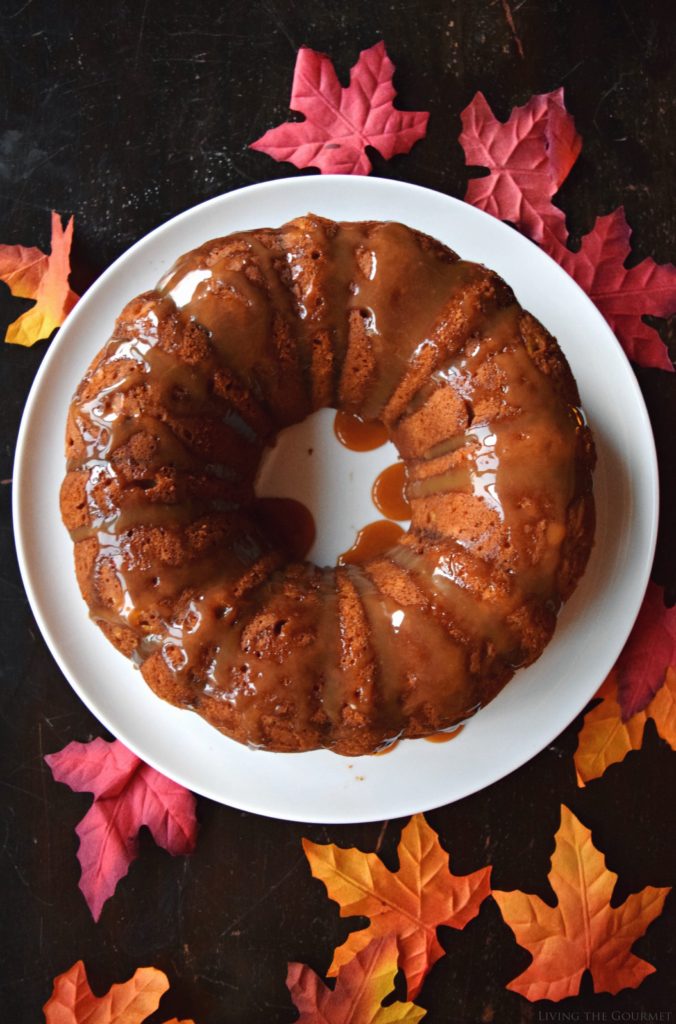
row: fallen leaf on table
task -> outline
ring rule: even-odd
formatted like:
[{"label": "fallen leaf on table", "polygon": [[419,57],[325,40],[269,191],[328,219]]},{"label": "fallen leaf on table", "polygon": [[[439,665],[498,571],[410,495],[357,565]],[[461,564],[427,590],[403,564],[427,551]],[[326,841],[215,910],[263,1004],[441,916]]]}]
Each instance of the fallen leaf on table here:
[{"label": "fallen leaf on table", "polygon": [[565,110],[562,88],[547,94],[534,95],[523,107],[515,107],[505,123],[498,121],[483,94],[479,92],[461,114],[463,129],[459,137],[468,164],[489,168],[489,175],[468,181],[465,201],[503,220],[512,222],[554,258],[577,282],[597,306],[617,336],[627,356],[637,364],[674,372],[668,351],[657,331],[642,320],[643,315],[666,317],[676,313],[676,269],[670,264],[659,265],[649,257],[630,269],[623,266],[630,253],[631,232],[622,207],[607,216],[597,217],[593,230],[583,238],[577,253],[567,247],[569,237],[564,213],[551,202],[581,152],[581,141],[571,115]]},{"label": "fallen leaf on table", "polygon": [[391,934],[374,940],[358,952],[355,957],[338,972],[335,988],[330,990],[312,969],[302,963],[290,963],[288,967],[287,986],[296,1007],[300,1013],[297,1024],[416,1024],[426,1015],[426,1010],[411,1003],[396,1002],[386,1007],[381,1005],[384,998],[392,992],[397,971],[398,949],[395,935]]},{"label": "fallen leaf on table", "polygon": [[138,856],[138,830],[144,825],[148,827],[156,843],[173,855],[187,855],[194,849],[196,838],[195,798],[193,794],[144,763],[118,740],[108,743],[99,737],[88,743],[72,742],[59,752],[44,757],[56,781],[66,783],[73,791],[94,793],[94,802],[75,830],[80,840],[78,856],[82,869],[79,885],[95,920],[99,919],[103,905],[113,894],[118,882],[127,872],[131,863]]},{"label": "fallen leaf on table", "polygon": [[562,804],[560,827],[555,837],[555,846],[548,878],[558,902],[552,908],[539,897],[519,891],[492,891],[504,919],[514,933],[517,942],[531,953],[533,961],[524,972],[506,986],[531,1001],[546,999],[556,1001],[578,994],[584,970],[590,970],[595,992],[616,993],[624,988],[636,988],[656,968],[629,952],[631,947],[660,913],[669,889],[649,886],[627,898],[620,906],[611,907],[610,902],[618,875],[606,869],[604,856],[593,845],[591,832]]},{"label": "fallen leaf on table", "polygon": [[616,664],[618,683],[619,701],[624,722],[646,708],[664,682],[668,668],[676,665],[676,607],[669,608],[665,605],[663,588],[649,581],[645,596],[635,624]]},{"label": "fallen leaf on table", "polygon": [[414,143],[425,135],[429,113],[397,110],[392,103],[396,95],[392,82],[394,67],[382,41],[361,53],[350,73],[350,84],[346,89],[341,86],[330,57],[303,46],[297,56],[289,108],[305,115],[305,121],[284,123],[268,131],[259,139],[250,145],[252,149],[266,153],[278,161],[288,161],[300,168],[315,166],[323,173],[368,174],[372,167],[364,149],[369,145],[377,149],[385,159],[410,150]]},{"label": "fallen leaf on table", "polygon": [[[91,992],[83,962],[79,961],[55,979],[52,995],[44,1007],[46,1024],[140,1024],[157,1009],[162,996],[169,988],[168,979],[163,972],[154,968],[139,968],[127,982],[113,985],[104,996],[98,997]],[[194,1024],[190,1021],[178,1022],[175,1018],[165,1024]]]},{"label": "fallen leaf on table", "polygon": [[56,328],[60,326],[77,301],[79,296],[67,285],[70,272],[70,252],[73,229],[73,216],[69,221],[64,231],[60,216],[52,211],[51,253],[47,255],[37,248],[18,245],[0,245],[0,278],[9,286],[13,296],[37,300],[36,304],[24,313],[9,326],[5,339],[8,343],[31,346],[41,339],[48,338]]},{"label": "fallen leaf on table", "polygon": [[646,721],[653,718],[658,734],[676,751],[676,669],[670,667],[666,674],[666,680],[646,708],[625,720],[622,716],[617,694],[617,671],[613,670],[605,681],[597,695],[602,701],[586,714],[574,758],[579,785],[583,786],[589,781],[601,776],[611,764],[621,762],[629,752],[641,748]]},{"label": "fallen leaf on table", "polygon": [[334,976],[375,938],[392,933],[396,934],[399,948],[399,965],[406,975],[408,999],[416,998],[427,973],[444,952],[437,938],[436,929],[440,925],[461,929],[478,914],[482,902],[489,894],[490,866],[464,876],[453,875],[449,868],[449,858],[422,814],[416,814],[402,831],[398,850],[399,870],[391,873],[376,854],[329,845],[319,845],[304,839],[303,846],[314,876],[325,884],[328,895],[340,905],[341,916],[365,915],[371,919],[366,928],[351,933],[343,945],[337,949],[327,975]]},{"label": "fallen leaf on table", "polygon": [[562,87],[550,93],[535,95],[523,106],[514,108],[505,124],[495,117],[483,93],[479,92],[461,114],[463,130],[459,137],[468,164],[489,168],[490,175],[469,180],[465,200],[500,219],[512,222],[548,251],[554,239],[564,243],[567,237],[564,213],[552,204],[551,199],[566,178],[581,150],[581,138],[575,128],[574,120],[565,108]]},{"label": "fallen leaf on table", "polygon": [[631,230],[626,220],[624,209],[620,207],[609,215],[598,217],[591,232],[583,237],[579,251],[573,252],[564,245],[555,245],[550,253],[577,282],[595,303],[617,336],[627,356],[639,365],[655,367],[674,372],[666,346],[655,329],[641,320],[644,314],[666,317],[676,313],[676,268],[671,264],[657,264],[651,257],[628,269],[623,265],[631,251],[630,242]]}]

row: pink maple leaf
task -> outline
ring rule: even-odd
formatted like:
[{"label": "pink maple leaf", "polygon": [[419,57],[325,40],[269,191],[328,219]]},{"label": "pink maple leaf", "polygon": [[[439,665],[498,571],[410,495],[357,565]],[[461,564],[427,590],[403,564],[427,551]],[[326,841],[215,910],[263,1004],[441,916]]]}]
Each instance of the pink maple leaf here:
[{"label": "pink maple leaf", "polygon": [[656,367],[673,372],[667,349],[656,330],[641,319],[643,314],[665,317],[676,313],[676,268],[671,264],[658,264],[651,258],[646,258],[634,267],[628,269],[623,265],[631,250],[630,243],[631,232],[622,206],[611,213],[597,218],[593,230],[583,237],[579,251],[573,252],[564,245],[556,244],[550,253],[585,291],[601,311],[620,341],[628,357],[640,365]]},{"label": "pink maple leaf", "polygon": [[396,93],[392,82],[394,67],[382,41],[362,52],[350,72],[350,84],[346,89],[341,86],[330,57],[306,47],[301,47],[298,53],[293,79],[290,108],[305,115],[306,121],[286,122],[270,130],[250,145],[252,149],[266,153],[278,161],[288,161],[300,168],[315,166],[323,173],[368,174],[372,166],[365,151],[367,145],[373,146],[385,159],[410,150],[414,143],[425,135],[429,112],[398,111],[393,104]]},{"label": "pink maple leaf", "polygon": [[72,742],[60,751],[45,757],[55,780],[67,784],[74,792],[91,792],[95,801],[76,828],[80,843],[77,855],[82,868],[79,885],[95,920],[99,919],[103,905],[113,894],[120,879],[125,876],[131,863],[138,855],[138,831],[144,825],[148,827],[156,843],[173,855],[184,855],[193,852],[196,838],[195,798],[193,794],[147,765],[117,740],[109,743],[99,737],[88,743]]},{"label": "pink maple leaf", "polygon": [[662,588],[650,581],[634,627],[617,661],[618,697],[622,712],[622,718],[625,722],[638,712],[644,710],[664,683],[669,666],[676,665],[676,607],[668,608],[664,604]]},{"label": "pink maple leaf", "polygon": [[576,131],[574,121],[564,106],[563,87],[550,93],[535,95],[523,106],[514,108],[505,124],[495,117],[483,93],[478,92],[461,114],[463,129],[459,137],[468,164],[489,168],[489,175],[469,180],[465,200],[500,219],[512,222],[548,251],[555,241],[565,242],[567,235],[564,213],[552,204],[551,199],[566,178],[581,150],[581,137]]}]

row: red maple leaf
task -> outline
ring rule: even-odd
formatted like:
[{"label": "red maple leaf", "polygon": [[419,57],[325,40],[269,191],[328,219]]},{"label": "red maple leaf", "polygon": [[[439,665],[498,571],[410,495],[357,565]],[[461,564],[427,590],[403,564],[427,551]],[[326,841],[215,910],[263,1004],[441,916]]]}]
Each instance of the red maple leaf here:
[{"label": "red maple leaf", "polygon": [[51,233],[51,251],[48,256],[38,248],[18,245],[0,245],[0,277],[9,287],[13,296],[37,300],[35,304],[9,326],[5,340],[9,343],[30,346],[39,340],[48,337],[63,321],[78,300],[78,295],[69,287],[68,280],[70,272],[70,252],[73,230],[73,217],[69,220],[64,231],[60,216],[52,210]]},{"label": "red maple leaf", "polygon": [[662,589],[650,580],[645,597],[634,627],[616,664],[618,683],[618,698],[622,713],[622,722],[627,722],[632,716],[646,708],[665,681],[669,667],[676,664],[676,607],[668,608],[664,603]]},{"label": "red maple leaf", "polygon": [[496,119],[482,93],[478,93],[462,113],[463,130],[459,138],[468,164],[488,167],[488,176],[469,181],[465,200],[501,219],[512,222],[554,258],[583,288],[610,324],[628,357],[638,364],[674,371],[668,352],[658,333],[641,319],[646,314],[663,317],[676,313],[676,270],[671,264],[659,265],[649,257],[629,270],[623,265],[630,253],[630,230],[622,208],[596,220],[593,230],[583,238],[579,251],[573,252],[567,247],[568,233],[564,214],[550,200],[565,179],[581,150],[581,139],[563,102],[563,89],[532,97],[524,106],[515,108],[505,124]]},{"label": "red maple leaf", "polygon": [[494,116],[484,95],[479,91],[461,114],[463,130],[459,137],[468,165],[487,167],[490,172],[487,176],[469,180],[465,200],[500,219],[512,222],[548,251],[555,241],[565,242],[567,233],[564,213],[552,204],[551,198],[563,183],[581,150],[581,138],[575,128],[574,120],[564,106],[563,87],[550,93],[535,95],[521,107],[514,108],[507,122],[503,123]]},{"label": "red maple leaf", "polygon": [[382,41],[361,53],[350,73],[350,84],[346,89],[341,86],[330,57],[306,47],[301,47],[297,56],[290,103],[291,109],[305,115],[306,121],[286,122],[268,131],[249,148],[264,152],[279,161],[288,161],[300,168],[315,166],[323,173],[368,174],[372,167],[365,151],[367,145],[373,146],[385,159],[410,150],[414,143],[425,135],[429,112],[398,111],[393,104],[396,93],[392,83],[394,68]]},{"label": "red maple leaf", "polygon": [[656,330],[641,320],[644,314],[666,317],[676,313],[676,268],[670,264],[659,265],[651,258],[647,258],[634,267],[627,269],[624,264],[631,251],[630,242],[631,232],[622,206],[612,213],[597,218],[593,230],[583,237],[579,251],[573,252],[564,245],[556,243],[549,252],[577,282],[595,303],[613,329],[628,357],[642,366],[651,366],[674,372],[667,349]]},{"label": "red maple leaf", "polygon": [[99,919],[103,905],[114,892],[119,880],[126,875],[131,863],[138,855],[138,831],[144,825],[148,827],[156,843],[173,855],[189,854],[194,849],[196,836],[195,795],[144,763],[118,740],[108,743],[99,737],[88,743],[71,742],[62,751],[44,757],[56,781],[63,782],[76,792],[91,792],[96,799],[75,830],[80,840],[78,856],[82,869],[79,885],[95,920]]}]

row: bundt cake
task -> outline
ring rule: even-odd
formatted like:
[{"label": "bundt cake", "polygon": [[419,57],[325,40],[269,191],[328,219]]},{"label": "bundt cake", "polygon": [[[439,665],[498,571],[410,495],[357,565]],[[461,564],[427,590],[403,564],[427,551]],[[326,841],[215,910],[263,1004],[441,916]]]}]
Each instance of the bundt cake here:
[{"label": "bundt cake", "polygon": [[[278,228],[240,232],[208,242],[180,258],[155,289],[132,300],[121,313],[112,337],[92,362],[74,396],[67,422],[67,472],[61,491],[61,513],[74,542],[77,579],[92,617],[115,646],[134,662],[153,691],[173,704],[196,711],[227,736],[255,747],[287,752],[324,748],[352,756],[372,752],[400,737],[418,737],[451,728],[491,700],[519,668],[536,660],[552,636],[558,610],[583,573],[594,537],[593,444],[570,369],[554,338],[518,304],[506,282],[481,265],[465,261],[433,238],[394,222],[339,223],[308,214]],[[326,405],[383,423],[405,463],[411,527],[387,553],[359,565],[322,567],[289,559],[257,520],[254,484],[261,455],[278,431]]]}]

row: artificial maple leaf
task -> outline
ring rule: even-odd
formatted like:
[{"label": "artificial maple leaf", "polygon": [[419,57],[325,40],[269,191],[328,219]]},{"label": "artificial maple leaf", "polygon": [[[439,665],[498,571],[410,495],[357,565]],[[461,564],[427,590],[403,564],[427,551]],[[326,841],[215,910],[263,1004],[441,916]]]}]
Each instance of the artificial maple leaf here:
[{"label": "artificial maple leaf", "polygon": [[[97,997],[91,992],[83,962],[79,961],[55,979],[52,995],[44,1007],[46,1024],[140,1024],[157,1009],[162,995],[170,988],[166,974],[155,968],[139,968],[127,982],[113,985],[103,997]],[[194,1024],[190,1021],[178,1022],[175,1018],[165,1024]]]},{"label": "artificial maple leaf", "polygon": [[373,940],[339,971],[334,989],[329,989],[312,969],[302,963],[289,963],[286,983],[294,1003],[300,1014],[297,1024],[416,1024],[426,1015],[426,1010],[409,1002],[396,1002],[386,1007],[381,1006],[383,998],[392,992],[397,971],[398,949],[395,935],[391,934]]},{"label": "artificial maple leaf", "polygon": [[535,95],[523,106],[514,108],[505,124],[495,117],[483,93],[478,92],[461,114],[463,130],[459,137],[468,165],[487,167],[490,175],[469,180],[465,200],[500,219],[511,221],[548,251],[556,239],[565,244],[567,233],[564,213],[552,204],[551,199],[566,178],[581,150],[581,138],[575,128],[574,120],[564,106],[563,87],[550,93]]},{"label": "artificial maple leaf", "polygon": [[658,264],[651,258],[646,258],[632,268],[625,268],[624,263],[630,253],[631,232],[622,206],[612,213],[597,218],[593,230],[583,237],[579,251],[573,252],[564,245],[555,243],[548,251],[577,282],[595,303],[612,328],[628,357],[639,365],[655,367],[674,372],[667,349],[656,330],[641,320],[645,313],[664,318],[676,313],[676,268],[671,264]]},{"label": "artificial maple leaf", "polygon": [[399,949],[399,964],[406,975],[409,999],[415,998],[427,973],[444,952],[437,939],[436,928],[440,925],[461,929],[478,914],[482,901],[489,895],[490,867],[480,869],[466,876],[455,876],[449,870],[449,856],[441,847],[437,835],[427,824],[422,814],[416,814],[402,831],[398,849],[399,869],[394,873],[388,870],[376,854],[329,845],[317,845],[304,838],[303,846],[314,876],[324,882],[329,897],[339,903],[341,916],[364,915],[371,919],[366,928],[351,933],[343,945],[336,949],[327,975],[333,976],[375,937],[396,933]]},{"label": "artificial maple leaf", "polygon": [[290,108],[305,115],[306,121],[286,122],[268,131],[249,148],[264,152],[279,161],[288,161],[300,168],[315,166],[323,173],[368,174],[372,168],[364,148],[372,145],[385,159],[410,150],[414,143],[425,135],[429,112],[398,111],[392,103],[396,95],[392,82],[394,67],[382,41],[362,52],[350,72],[350,84],[346,89],[341,86],[329,57],[306,47],[299,49],[293,78]]},{"label": "artificial maple leaf", "polygon": [[578,282],[605,316],[629,358],[638,364],[674,371],[668,352],[657,331],[642,320],[643,315],[666,317],[676,313],[676,269],[670,264],[659,265],[649,257],[629,270],[623,265],[630,252],[630,230],[622,208],[596,220],[593,230],[583,238],[579,251],[573,252],[567,246],[568,233],[564,214],[550,200],[565,179],[581,150],[581,139],[563,102],[563,89],[532,97],[525,105],[514,109],[505,124],[496,119],[482,93],[478,93],[461,114],[463,130],[459,138],[468,164],[488,167],[490,175],[469,181],[465,200],[501,219],[511,221],[548,252]]},{"label": "artificial maple leaf", "polygon": [[578,994],[584,970],[591,972],[595,992],[616,993],[624,988],[636,988],[656,968],[629,952],[631,947],[660,913],[670,888],[647,887],[629,897],[620,906],[611,907],[610,902],[618,875],[605,868],[605,858],[593,845],[591,833],[566,806],[561,806],[561,824],[556,836],[548,879],[558,901],[552,908],[539,897],[519,891],[492,891],[504,919],[514,933],[517,942],[531,953],[533,961],[525,971],[506,986],[532,1001],[543,999],[556,1001]]},{"label": "artificial maple leaf", "polygon": [[31,346],[41,339],[48,338],[55,329],[60,326],[77,301],[79,296],[67,285],[70,272],[70,252],[73,229],[73,216],[69,221],[64,231],[60,216],[53,211],[51,225],[51,251],[49,255],[34,247],[0,245],[0,278],[9,286],[13,296],[37,300],[35,304],[9,326],[5,340],[9,343]]},{"label": "artificial maple leaf", "polygon": [[619,702],[622,709],[622,717],[625,722],[648,705],[664,682],[668,668],[676,663],[676,607],[667,608],[664,602],[663,589],[649,581],[645,596],[635,624],[616,664],[618,683]]},{"label": "artificial maple leaf", "polygon": [[602,700],[585,717],[584,724],[578,738],[578,745],[574,757],[579,785],[584,786],[588,781],[600,777],[610,765],[622,761],[629,751],[641,749],[646,721],[651,717],[659,734],[676,751],[676,669],[668,668],[665,681],[647,707],[625,720],[622,715],[617,695],[617,670],[612,671],[596,695]]},{"label": "artificial maple leaf", "polygon": [[75,830],[80,840],[78,856],[82,869],[79,885],[95,920],[99,919],[102,908],[138,854],[138,833],[141,826],[147,826],[156,843],[173,855],[187,855],[194,850],[196,835],[195,798],[193,794],[144,763],[118,740],[108,743],[99,737],[88,743],[72,742],[59,752],[44,757],[56,781],[63,782],[76,792],[94,793],[94,802]]}]

